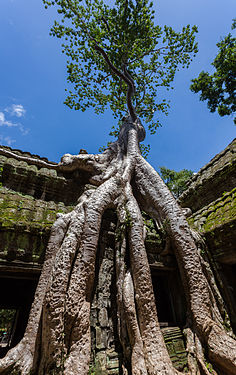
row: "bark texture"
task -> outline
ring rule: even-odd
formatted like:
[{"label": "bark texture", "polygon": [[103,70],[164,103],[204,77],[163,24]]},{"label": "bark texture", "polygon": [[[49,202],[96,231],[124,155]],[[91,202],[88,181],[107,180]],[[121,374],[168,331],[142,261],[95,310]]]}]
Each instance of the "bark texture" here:
[{"label": "bark texture", "polygon": [[[142,209],[158,222],[165,222],[168,235],[174,249],[185,291],[188,308],[188,319],[185,332],[188,354],[189,374],[210,374],[205,361],[206,356],[218,370],[214,373],[236,374],[236,349],[235,340],[226,333],[223,326],[223,305],[219,292],[215,286],[213,274],[207,269],[207,264],[201,257],[193,234],[190,229],[183,213],[170,192],[156,172],[141,156],[138,143],[145,138],[145,131],[139,120],[129,117],[123,122],[118,139],[102,155],[64,155],[59,166],[49,165],[62,171],[72,171],[78,168],[90,172],[90,182],[98,187],[85,192],[72,212],[65,215],[59,215],[52,229],[42,273],[39,281],[24,337],[16,347],[10,350],[4,359],[0,360],[0,373],[27,375],[31,373],[42,375],[58,374],[73,375],[88,375],[89,368],[91,340],[90,335],[90,310],[95,273],[96,254],[102,217],[105,210],[110,207],[116,210],[118,219],[116,251],[116,269],[118,333],[125,360],[123,372],[135,375],[169,375],[178,373],[170,360],[159,325],[148,260],[144,244],[145,230],[140,208]],[[27,161],[34,164],[34,158]]]}]

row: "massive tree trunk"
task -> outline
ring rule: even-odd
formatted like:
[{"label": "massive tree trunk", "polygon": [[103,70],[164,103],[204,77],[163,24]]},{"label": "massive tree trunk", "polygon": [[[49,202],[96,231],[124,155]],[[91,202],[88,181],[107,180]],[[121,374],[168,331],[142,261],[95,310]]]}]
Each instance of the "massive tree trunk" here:
[{"label": "massive tree trunk", "polygon": [[[90,182],[98,187],[85,192],[72,212],[58,217],[52,228],[42,272],[39,281],[24,337],[0,362],[0,373],[27,375],[31,373],[42,375],[56,374],[75,375],[88,375],[89,369],[91,340],[90,335],[90,310],[95,273],[96,255],[102,216],[107,207],[117,211],[119,234],[116,247],[117,307],[118,333],[124,356],[131,363],[131,375],[169,375],[179,373],[173,366],[168,354],[159,325],[149,265],[144,244],[145,234],[140,208],[157,220],[165,221],[167,232],[175,252],[185,292],[188,311],[188,319],[185,331],[189,361],[189,374],[209,374],[204,357],[214,365],[219,374],[236,374],[236,341],[226,334],[222,322],[221,313],[214,288],[211,275],[207,278],[207,273],[190,229],[183,213],[170,192],[156,172],[141,156],[138,143],[144,138],[145,133],[140,121],[129,118],[124,120],[118,139],[102,155],[65,155],[57,168],[62,171],[72,171],[78,168],[90,171]],[[131,356],[126,349],[127,338],[131,349]]]}]

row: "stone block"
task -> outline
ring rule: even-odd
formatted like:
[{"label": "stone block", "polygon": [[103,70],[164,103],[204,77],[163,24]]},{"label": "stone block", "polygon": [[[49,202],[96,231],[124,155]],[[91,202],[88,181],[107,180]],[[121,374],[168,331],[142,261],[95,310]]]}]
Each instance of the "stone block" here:
[{"label": "stone block", "polygon": [[98,315],[98,320],[100,324],[101,327],[108,327],[109,324],[108,317],[107,309],[104,307],[100,309]]}]

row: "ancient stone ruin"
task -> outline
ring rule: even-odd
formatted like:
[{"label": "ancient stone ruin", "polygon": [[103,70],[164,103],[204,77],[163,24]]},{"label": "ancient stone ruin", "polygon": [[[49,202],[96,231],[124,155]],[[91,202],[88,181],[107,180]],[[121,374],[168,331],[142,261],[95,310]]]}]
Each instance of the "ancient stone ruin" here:
[{"label": "ancient stone ruin", "polygon": [[[47,161],[47,159],[18,150],[12,150],[8,147],[1,147],[0,162],[0,285],[1,294],[0,311],[6,310],[11,318],[7,327],[1,327],[0,357],[4,356],[8,349],[15,346],[23,336],[42,265],[51,227],[56,218],[56,214],[70,212],[83,192],[92,187],[89,183],[89,172],[80,171],[60,173],[53,169],[41,168],[8,155],[4,151],[12,151],[14,154]],[[188,221],[192,228],[199,232],[204,240],[199,245],[207,265],[213,272],[219,289],[223,297],[228,315],[224,321],[227,328],[228,319],[236,334],[236,169],[236,138],[227,148],[217,155],[190,180],[188,187],[179,200],[180,205],[189,213]],[[91,373],[101,373],[113,375],[121,373],[122,353],[117,334],[115,260],[116,222],[116,214],[111,210],[107,210],[104,215],[99,243],[93,300],[91,312],[92,351],[91,364]],[[184,371],[187,364],[187,355],[185,349],[184,329],[186,318],[186,302],[176,260],[165,231],[165,223],[156,223],[143,213],[147,231],[146,246],[152,277],[153,286],[157,304],[158,315],[164,339],[172,361],[176,369]]]}]

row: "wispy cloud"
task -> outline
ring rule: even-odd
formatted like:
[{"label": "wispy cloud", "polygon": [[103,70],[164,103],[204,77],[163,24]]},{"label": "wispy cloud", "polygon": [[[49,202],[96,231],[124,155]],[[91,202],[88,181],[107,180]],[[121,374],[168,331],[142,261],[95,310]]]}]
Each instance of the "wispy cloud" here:
[{"label": "wispy cloud", "polygon": [[29,133],[29,129],[26,129],[23,125],[19,124],[18,123],[19,129],[23,135],[27,135]]},{"label": "wispy cloud", "polygon": [[[29,130],[30,129],[26,129],[21,123],[10,121],[12,120],[6,119],[4,112],[0,112],[0,127],[14,127],[18,128],[23,135],[24,135],[28,134]],[[22,109],[19,105],[16,106],[17,108],[14,107],[14,105],[11,106],[13,112],[14,109],[15,116],[20,117],[22,117],[26,111],[25,110],[22,105]],[[9,113],[9,110],[5,109],[7,110],[4,111]]]},{"label": "wispy cloud", "polygon": [[11,121],[6,120],[5,118],[5,114],[2,112],[0,112],[0,126],[15,127],[19,126],[17,125],[19,124],[14,123]]},{"label": "wispy cloud", "polygon": [[15,141],[15,140],[8,136],[5,137],[0,134],[0,143],[3,144],[7,144],[5,145],[10,146],[17,141]]},{"label": "wispy cloud", "polygon": [[11,106],[6,108],[5,111],[6,112],[10,113],[13,116],[15,116],[19,118],[25,115],[26,111],[24,107],[22,106],[24,105],[18,104],[12,104]]}]

